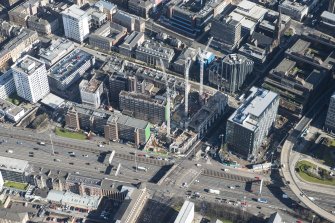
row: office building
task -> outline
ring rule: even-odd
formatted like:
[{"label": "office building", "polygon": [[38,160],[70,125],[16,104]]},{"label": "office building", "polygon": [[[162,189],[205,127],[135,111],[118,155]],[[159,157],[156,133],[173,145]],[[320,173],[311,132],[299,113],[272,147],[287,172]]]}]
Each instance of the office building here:
[{"label": "office building", "polygon": [[335,94],[334,92],[332,96],[331,96],[329,105],[326,118],[325,125],[325,129],[332,132],[335,132]]},{"label": "office building", "polygon": [[207,132],[213,124],[217,120],[224,114],[227,108],[228,98],[226,95],[218,91],[212,96],[211,96],[205,100],[206,102],[192,117],[188,124],[187,128],[193,131],[198,134],[198,138],[205,136]]},{"label": "office building", "polygon": [[97,79],[94,77],[92,77],[92,79],[88,81],[89,80],[82,80],[79,85],[80,94],[81,98],[81,102],[84,104],[89,105],[95,108],[99,108],[101,103],[100,97],[103,92],[103,83],[102,81]]},{"label": "office building", "polygon": [[186,2],[181,0],[171,1],[164,6],[164,14],[161,18],[163,23],[169,26],[175,30],[184,34],[190,36],[194,37],[202,33],[204,28],[209,22],[213,17],[215,17],[224,11],[226,7],[230,4],[230,0],[210,1],[206,2],[200,1],[190,1]]},{"label": "office building", "polygon": [[127,28],[127,30],[129,33],[133,31],[142,32],[146,31],[145,30],[145,21],[141,18],[137,16],[127,13],[123,11],[120,10],[113,14],[112,19],[113,22],[118,24],[122,26]]},{"label": "office building", "polygon": [[181,210],[180,208],[180,210],[178,215],[174,222],[175,223],[192,223],[194,219],[194,211],[195,213],[194,206],[195,206],[194,203],[187,200],[183,203]]},{"label": "office building", "polygon": [[321,14],[320,18],[321,16],[321,21],[325,26],[330,28],[331,29],[335,29],[335,12],[333,13],[326,11],[325,11]]},{"label": "office building", "polygon": [[0,75],[0,99],[6,99],[16,91],[15,84],[12,71],[11,69]]},{"label": "office building", "polygon": [[74,108],[70,108],[67,112],[65,116],[65,121],[67,129],[68,128],[75,130],[75,131],[80,129],[79,118],[78,114]]},{"label": "office building", "polygon": [[235,10],[232,12],[239,14],[252,21],[258,24],[261,22],[268,11],[268,9],[262,7],[253,2],[246,0],[242,0],[237,6]]},{"label": "office building", "polygon": [[120,54],[124,55],[128,57],[133,57],[134,52],[137,47],[143,43],[145,39],[144,37],[144,33],[134,31],[125,39],[124,43],[119,46],[119,50]]},{"label": "office building", "polygon": [[25,223],[29,222],[29,217],[28,212],[23,212],[11,209],[5,208],[0,208],[0,223]]},{"label": "office building", "polygon": [[50,68],[48,78],[49,78],[50,86],[59,90],[63,91],[67,89],[71,85],[75,82],[79,80],[86,71],[93,66],[95,62],[95,58],[94,56],[79,49],[75,49],[64,57]]},{"label": "office building", "polygon": [[83,196],[67,191],[66,192],[55,190],[50,190],[48,194],[46,199],[50,202],[66,206],[72,206],[76,208],[80,208],[88,211],[96,210],[98,207],[102,198],[103,197],[97,196],[91,196],[83,195]]},{"label": "office building", "polygon": [[155,97],[153,98],[149,96],[144,94],[131,92],[121,91],[119,95],[119,105],[120,109],[124,114],[128,114],[136,118],[148,121],[154,124],[160,124],[165,121],[166,113],[166,102],[165,97],[159,97],[161,98]]},{"label": "office building", "polygon": [[96,179],[96,178],[80,176],[80,175],[71,174],[66,178],[65,183],[65,190],[83,196],[102,196],[101,181],[101,179]]},{"label": "office building", "polygon": [[115,73],[109,77],[109,100],[112,106],[116,108],[119,108],[119,95],[121,91],[129,91],[129,77],[121,73]]},{"label": "office building", "polygon": [[228,118],[226,129],[226,142],[229,150],[230,150],[249,160],[255,160],[255,159],[264,140],[268,134],[276,118],[279,104],[279,97],[276,93],[266,90],[260,88],[252,87],[246,95],[243,104]]},{"label": "office building", "polygon": [[94,4],[94,7],[98,8],[99,10],[100,11],[106,14],[106,17],[108,21],[110,21],[112,20],[112,16],[117,10],[117,6],[114,4],[113,4],[110,2],[104,0],[100,0]]},{"label": "office building", "polygon": [[6,44],[4,45],[0,51],[0,68],[4,68],[11,62],[16,62],[22,55],[26,53],[34,47],[39,41],[37,32],[29,29],[23,28]]},{"label": "office building", "polygon": [[255,62],[255,66],[260,67],[264,67],[265,63],[267,59],[268,53],[266,49],[263,49],[257,46],[247,43],[243,45],[242,45],[238,52],[240,54],[245,56]]},{"label": "office building", "polygon": [[81,43],[82,42],[88,37],[89,33],[89,17],[87,13],[79,8],[77,5],[72,5],[64,11],[62,13],[64,32],[66,37],[73,40]]},{"label": "office building", "polygon": [[173,49],[169,47],[163,45],[157,42],[155,42],[151,40],[146,40],[143,44],[138,46],[135,51],[135,56],[137,60],[140,60],[145,62],[150,65],[161,67],[160,58],[163,62],[166,69],[170,67],[170,63],[172,60],[175,54]]},{"label": "office building", "polygon": [[332,13],[335,13],[335,0],[329,0],[329,2],[328,11]]},{"label": "office building", "polygon": [[119,141],[120,139],[135,143],[138,147],[140,145],[145,145],[149,139],[150,135],[150,123],[142,120],[133,118],[122,114],[114,113],[109,117],[107,122],[104,128],[105,139],[111,141]]},{"label": "office building", "polygon": [[104,50],[109,51],[117,44],[126,37],[127,33],[127,29],[124,27],[118,24],[112,22],[108,22],[95,31],[94,33],[89,36],[89,43],[94,47],[96,47]]},{"label": "office building", "polygon": [[212,35],[213,39],[211,46],[217,49],[224,50],[228,52],[232,52],[238,45],[241,39],[241,21],[245,18],[242,16],[238,17],[238,20],[232,18],[234,17],[230,16],[225,17],[221,15],[220,15],[212,21],[212,23],[210,33]]},{"label": "office building", "polygon": [[3,99],[0,99],[0,114],[4,115],[5,117],[11,121],[16,123],[18,121],[25,115],[25,113],[24,109],[9,102]]},{"label": "office building", "polygon": [[38,33],[48,35],[52,33],[56,33],[54,32],[59,29],[59,25],[60,25],[57,13],[51,10],[49,11],[43,12],[36,15],[30,16],[27,20],[27,26],[29,29],[37,31]]},{"label": "office building", "polygon": [[155,5],[151,2],[153,1],[145,0],[129,0],[128,3],[128,8],[130,12],[145,19],[147,19],[149,16],[149,14],[152,10],[154,6]]},{"label": "office building", "polygon": [[15,159],[13,158],[0,156],[0,171],[4,181],[10,181],[26,183],[26,171],[28,168],[28,162],[24,160]]},{"label": "office building", "polygon": [[45,65],[42,61],[28,55],[26,55],[14,65],[12,67],[13,73],[17,94],[24,99],[32,103],[35,103],[41,99],[42,99],[50,92],[49,87],[47,72]]},{"label": "office building", "polygon": [[121,191],[120,193],[126,195],[124,198],[120,207],[114,218],[115,223],[116,222],[129,223],[136,223],[138,218],[142,211],[149,197],[149,196],[148,192],[144,185],[140,185],[142,186],[138,189],[126,186],[122,186]]},{"label": "office building", "polygon": [[229,54],[221,60],[217,61],[213,63],[209,70],[209,83],[216,85],[224,91],[228,93],[233,94],[240,90],[248,74],[250,74],[253,70],[253,66],[254,64],[252,60],[250,60],[244,56],[237,54]]},{"label": "office building", "polygon": [[[309,10],[309,6],[303,2],[303,3],[290,0],[285,0],[279,4],[279,8],[283,14],[290,16],[293,19],[298,21],[302,21],[307,15]],[[316,0],[315,2],[317,2]]]},{"label": "office building", "polygon": [[46,64],[47,68],[48,68],[52,66],[62,58],[73,50],[75,46],[73,42],[67,39],[63,38],[57,38],[51,40],[51,45],[46,48],[41,48],[39,53],[38,55],[41,61],[42,61]]}]

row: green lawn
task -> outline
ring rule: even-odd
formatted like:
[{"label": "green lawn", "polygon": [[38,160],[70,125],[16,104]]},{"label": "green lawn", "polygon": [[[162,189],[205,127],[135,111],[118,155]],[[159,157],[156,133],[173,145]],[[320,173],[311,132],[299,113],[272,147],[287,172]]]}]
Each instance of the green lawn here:
[{"label": "green lawn", "polygon": [[6,100],[10,102],[15,105],[17,105],[21,104],[22,100],[15,92],[14,94],[10,95]]},{"label": "green lawn", "polygon": [[21,190],[26,190],[26,189],[28,185],[28,184],[16,182],[10,181],[5,181],[4,186],[6,187],[15,188]]},{"label": "green lawn", "polygon": [[328,143],[328,146],[333,147],[335,147],[335,139],[332,139],[334,140],[330,140]]},{"label": "green lawn", "polygon": [[71,139],[85,140],[86,138],[85,134],[78,132],[71,132],[67,130],[59,128],[56,128],[55,133],[57,135],[62,137],[73,138]]},{"label": "green lawn", "polygon": [[305,172],[305,168],[311,167],[315,168],[317,166],[307,161],[304,160],[302,161],[297,162],[296,166],[297,167],[295,168],[300,170],[297,172],[302,179],[309,182],[322,184],[329,185],[334,185],[335,187],[335,180],[322,180],[309,175]]}]

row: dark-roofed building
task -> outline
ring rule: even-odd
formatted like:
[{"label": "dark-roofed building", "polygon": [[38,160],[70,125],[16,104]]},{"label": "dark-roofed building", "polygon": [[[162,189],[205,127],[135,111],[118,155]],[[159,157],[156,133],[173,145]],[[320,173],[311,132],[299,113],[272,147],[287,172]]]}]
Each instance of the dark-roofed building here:
[{"label": "dark-roofed building", "polygon": [[27,212],[23,212],[19,213],[16,211],[10,209],[0,208],[0,223],[25,223],[29,221],[29,217]]},{"label": "dark-roofed building", "polygon": [[98,179],[76,175],[71,174],[67,177],[65,185],[65,189],[77,194],[81,195],[96,196],[102,196],[101,181],[102,180]]},{"label": "dark-roofed building", "polygon": [[326,86],[325,84],[329,78],[329,76],[325,71],[319,70],[306,66],[304,66],[292,60],[285,58],[277,67],[270,71],[265,80],[262,86],[267,89],[271,90],[280,94],[281,98],[280,102],[280,106],[288,110],[293,114],[300,116],[305,112],[308,107],[309,102],[316,98],[316,97],[322,90]]}]

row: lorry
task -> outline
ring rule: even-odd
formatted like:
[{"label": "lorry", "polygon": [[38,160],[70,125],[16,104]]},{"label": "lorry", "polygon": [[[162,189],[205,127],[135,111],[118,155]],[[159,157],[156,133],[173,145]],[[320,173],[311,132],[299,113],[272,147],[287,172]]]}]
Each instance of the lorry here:
[{"label": "lorry", "polygon": [[210,193],[219,195],[220,193],[220,191],[218,190],[213,189],[209,189],[208,192]]}]

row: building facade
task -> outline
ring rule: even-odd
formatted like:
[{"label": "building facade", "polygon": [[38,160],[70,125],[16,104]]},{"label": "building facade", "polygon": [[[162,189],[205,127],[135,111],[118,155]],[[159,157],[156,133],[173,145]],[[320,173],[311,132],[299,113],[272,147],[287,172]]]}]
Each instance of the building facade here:
[{"label": "building facade", "polygon": [[2,99],[6,99],[12,94],[16,91],[14,78],[13,77],[13,73],[11,69],[9,70],[0,76],[0,98]]},{"label": "building facade", "polygon": [[90,81],[86,80],[82,80],[79,85],[81,100],[83,104],[86,104],[94,107],[95,108],[99,108],[101,103],[101,95],[103,92],[103,82],[99,80],[98,80],[93,77]]},{"label": "building facade", "polygon": [[75,41],[80,42],[80,43],[84,41],[89,34],[89,17],[86,12],[82,10],[76,5],[72,5],[71,7],[62,12],[63,24],[64,32],[66,37]]},{"label": "building facade", "polygon": [[121,91],[119,95],[119,106],[121,111],[129,113],[132,116],[139,119],[146,120],[152,123],[156,124],[161,123],[165,121],[166,113],[166,100],[156,98],[152,98],[144,94],[131,92]]},{"label": "building facade", "polygon": [[24,99],[32,103],[35,103],[46,96],[50,92],[48,80],[47,75],[47,71],[44,63],[36,58],[27,55],[24,57],[14,65],[12,67],[13,73],[17,94]]},{"label": "building facade", "polygon": [[229,52],[236,48],[238,44],[241,39],[241,21],[243,18],[241,15],[240,19],[235,19],[231,16],[223,17],[225,16],[219,16],[213,20],[210,32],[211,36],[212,34],[213,40],[211,46],[215,48],[225,50]]},{"label": "building facade", "polygon": [[331,96],[329,105],[326,118],[325,125],[326,130],[333,132],[335,131],[335,94],[334,92],[332,96]]},{"label": "building facade", "polygon": [[228,149],[242,156],[242,157],[252,161],[256,158],[259,150],[265,138],[268,134],[276,118],[279,104],[279,97],[276,93],[266,90],[260,88],[252,87],[248,93],[243,103],[228,119],[226,129],[226,141]]},{"label": "building facade", "polygon": [[209,82],[222,88],[227,93],[233,94],[239,91],[245,80],[248,74],[250,74],[253,70],[253,66],[254,64],[252,60],[250,60],[244,56],[237,54],[229,54],[220,61],[215,63],[210,67],[209,74]]}]

